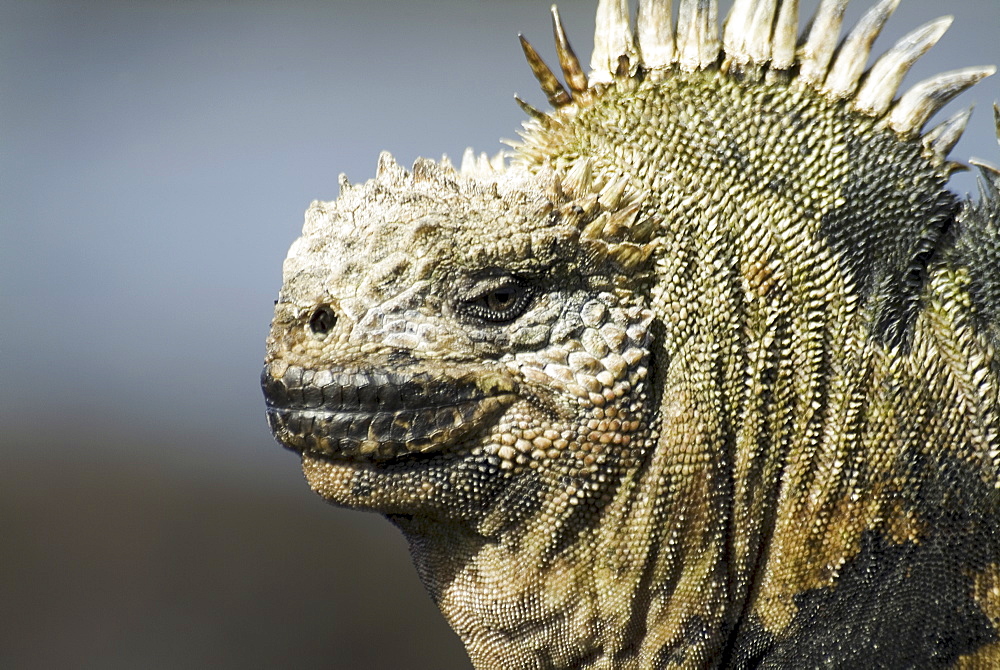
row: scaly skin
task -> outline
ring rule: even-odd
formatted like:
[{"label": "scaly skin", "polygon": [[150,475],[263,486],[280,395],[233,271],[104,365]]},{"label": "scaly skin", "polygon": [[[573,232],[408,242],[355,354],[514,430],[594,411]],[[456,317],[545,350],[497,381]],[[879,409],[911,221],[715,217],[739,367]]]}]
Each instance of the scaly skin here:
[{"label": "scaly skin", "polygon": [[714,68],[621,75],[530,123],[510,171],[466,174],[423,160],[409,174],[383,155],[376,180],[345,188],[334,203],[314,203],[286,262],[262,379],[272,428],[281,443],[300,452],[309,485],[334,504],[384,513],[406,533],[421,578],[480,668],[843,667],[996,667],[1000,662],[1000,321],[1000,260],[996,192],[980,206],[961,205],[944,186],[952,166],[916,133],[900,132],[794,77]]}]

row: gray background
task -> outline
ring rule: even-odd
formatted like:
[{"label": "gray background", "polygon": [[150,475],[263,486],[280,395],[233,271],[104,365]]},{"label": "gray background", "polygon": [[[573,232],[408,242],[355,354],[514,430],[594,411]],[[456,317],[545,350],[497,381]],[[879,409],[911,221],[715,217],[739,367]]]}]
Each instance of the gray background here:
[{"label": "gray background", "polygon": [[[335,199],[339,171],[358,181],[372,177],[379,150],[390,149],[404,165],[421,156],[460,155],[466,145],[495,153],[499,136],[513,137],[522,116],[510,97],[516,91],[545,106],[517,47],[516,32],[524,31],[552,63],[547,0],[511,2],[174,2],[89,0],[84,2],[0,2],[0,667],[149,668],[199,667],[458,668],[467,666],[462,648],[419,586],[402,538],[382,519],[327,507],[303,484],[295,456],[273,444],[263,417],[257,378],[282,259],[310,199]],[[907,82],[960,66],[1000,62],[998,0],[904,1],[877,52],[912,27],[949,11],[956,24]],[[978,102],[971,128],[953,156],[978,155],[1000,163],[990,124],[990,102],[1000,96],[996,77],[948,108]],[[589,1],[562,6],[571,39],[581,55],[589,54],[594,4]],[[971,175],[961,175],[953,182],[960,192],[975,189]]]}]

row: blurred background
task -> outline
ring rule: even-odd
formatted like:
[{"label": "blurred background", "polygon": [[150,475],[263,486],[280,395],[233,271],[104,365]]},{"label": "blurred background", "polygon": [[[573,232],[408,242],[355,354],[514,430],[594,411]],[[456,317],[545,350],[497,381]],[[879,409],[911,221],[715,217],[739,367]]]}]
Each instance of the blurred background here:
[{"label": "blurred background", "polygon": [[[1,0],[0,5],[0,668],[244,668],[468,668],[464,651],[416,580],[402,537],[382,518],[330,508],[307,489],[294,456],[271,441],[257,379],[282,260],[311,199],[335,199],[338,172],[360,182],[373,176],[379,150],[388,149],[406,166],[419,156],[459,158],[467,145],[494,153],[500,137],[514,137],[523,115],[510,97],[517,91],[541,109],[546,107],[516,44],[522,30],[553,65],[547,0],[365,2],[138,0],[72,2]],[[999,0],[905,0],[875,50],[882,51],[906,31],[947,11],[957,16],[951,31],[907,79],[910,84],[941,70],[1000,61]],[[1000,96],[996,77],[949,106],[951,112],[976,101],[978,110],[954,157],[977,155],[999,164],[989,105]],[[561,6],[571,39],[580,55],[589,55],[595,0]],[[952,183],[961,192],[976,190],[973,176],[964,173]],[[859,1],[849,15],[854,21],[868,5]]]}]

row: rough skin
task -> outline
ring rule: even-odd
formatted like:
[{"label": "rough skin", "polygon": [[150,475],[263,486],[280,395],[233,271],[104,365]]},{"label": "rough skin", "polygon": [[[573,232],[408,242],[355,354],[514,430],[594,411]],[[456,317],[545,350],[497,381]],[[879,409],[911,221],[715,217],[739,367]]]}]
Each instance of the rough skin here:
[{"label": "rough skin", "polygon": [[723,53],[713,66],[648,68],[627,54],[609,81],[573,86],[574,99],[529,122],[511,167],[494,171],[482,163],[463,170],[421,159],[408,173],[383,154],[375,180],[343,188],[337,202],[314,202],[285,264],[262,380],[272,428],[280,443],[299,452],[312,489],[334,504],[384,513],[407,535],[420,577],[479,668],[856,667],[1000,667],[1000,175],[985,169],[981,203],[960,202],[944,185],[954,167],[917,128],[901,131],[787,70],[733,66]]}]

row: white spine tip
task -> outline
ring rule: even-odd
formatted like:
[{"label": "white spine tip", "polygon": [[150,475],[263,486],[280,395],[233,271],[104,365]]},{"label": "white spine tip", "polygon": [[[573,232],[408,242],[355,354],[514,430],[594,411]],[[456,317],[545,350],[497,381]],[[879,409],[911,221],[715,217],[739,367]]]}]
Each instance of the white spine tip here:
[{"label": "white spine tip", "polygon": [[888,124],[896,131],[904,134],[918,131],[932,115],[956,96],[982,79],[995,73],[995,66],[965,68],[940,74],[917,84],[902,96],[891,112]]},{"label": "white spine tip", "polygon": [[958,142],[964,131],[973,112],[972,106],[954,115],[925,134],[922,141],[927,148],[942,158],[946,157]]},{"label": "white spine tip", "polygon": [[871,51],[872,46],[885,24],[899,4],[899,0],[883,0],[867,12],[843,42],[826,80],[826,89],[836,97],[846,97],[854,93]]},{"label": "white spine tip", "polygon": [[717,0],[681,0],[679,11],[677,33],[677,43],[680,67],[687,71],[693,71],[707,67],[717,60],[721,45],[718,34],[718,23],[717,19],[718,7]]},{"label": "white spine tip", "polygon": [[608,83],[612,81],[618,68],[619,57],[623,55],[635,57],[635,50],[630,23],[627,0],[600,0],[597,11],[594,41],[594,48],[591,61],[592,72],[589,79],[591,83]]},{"label": "white spine tip", "polygon": [[639,52],[644,66],[648,69],[662,68],[672,65],[676,59],[676,49],[672,21],[672,0],[640,0],[637,18],[636,33]]},{"label": "white spine tip", "polygon": [[879,58],[866,75],[856,96],[854,106],[861,111],[878,116],[886,113],[905,75],[916,61],[938,42],[954,19],[950,16],[945,16],[922,26],[904,36],[888,51]]}]

